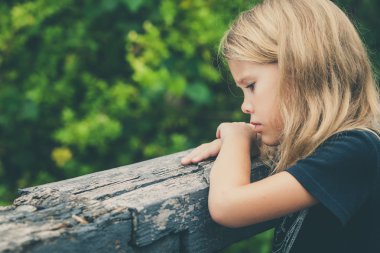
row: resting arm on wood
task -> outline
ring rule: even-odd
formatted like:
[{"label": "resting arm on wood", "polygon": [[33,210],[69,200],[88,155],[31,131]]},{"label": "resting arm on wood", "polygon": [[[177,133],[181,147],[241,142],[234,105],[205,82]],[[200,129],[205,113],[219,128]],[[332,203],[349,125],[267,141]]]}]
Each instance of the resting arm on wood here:
[{"label": "resting arm on wood", "polygon": [[[317,200],[305,190],[301,184],[290,174],[286,172],[281,172],[256,182],[250,184],[250,170],[251,166],[250,155],[251,142],[256,136],[251,136],[247,125],[235,123],[230,123],[229,128],[237,128],[232,131],[227,130],[225,136],[218,135],[220,151],[215,161],[210,174],[210,188],[208,202],[210,214],[213,220],[218,223],[227,227],[235,228],[249,225],[280,217],[292,212],[317,204]],[[213,141],[210,145],[214,152],[217,145],[218,141]],[[185,164],[191,162],[191,154],[183,160]],[[207,153],[207,145],[202,147],[203,154]],[[196,156],[202,156],[199,152]],[[244,132],[248,134],[244,136]]]}]

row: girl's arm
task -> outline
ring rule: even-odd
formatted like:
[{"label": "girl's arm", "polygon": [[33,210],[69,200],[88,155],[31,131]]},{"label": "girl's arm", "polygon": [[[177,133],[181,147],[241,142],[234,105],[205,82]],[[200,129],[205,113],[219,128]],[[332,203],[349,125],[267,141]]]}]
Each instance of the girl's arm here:
[{"label": "girl's arm", "polygon": [[222,225],[233,228],[245,226],[280,217],[313,205],[317,202],[292,175],[286,172],[282,172],[250,184],[250,161],[248,144],[245,140],[229,139],[225,139],[218,157],[215,162],[210,175],[210,189],[208,201],[209,209],[212,219],[216,222]]},{"label": "girl's arm", "polygon": [[[252,128],[249,124],[241,123],[224,123],[218,127],[217,136],[221,142],[219,154],[214,164],[210,174],[210,187],[208,203],[210,213],[213,220],[222,225],[233,228],[245,226],[280,217],[292,212],[311,206],[317,203],[316,199],[308,193],[298,181],[293,176],[286,172],[282,172],[250,184],[250,170],[251,166],[250,155],[251,142],[256,136]],[[207,145],[203,147],[203,152],[207,147]]]}]

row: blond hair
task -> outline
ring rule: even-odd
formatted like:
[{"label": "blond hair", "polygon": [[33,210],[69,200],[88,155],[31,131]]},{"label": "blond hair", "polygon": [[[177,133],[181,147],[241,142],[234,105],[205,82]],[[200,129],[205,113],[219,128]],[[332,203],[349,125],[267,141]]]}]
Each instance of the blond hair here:
[{"label": "blond hair", "polygon": [[[380,107],[379,96],[370,63],[364,46],[355,28],[343,11],[330,1],[326,0],[265,0],[252,9],[244,12],[235,20],[223,37],[219,49],[219,54],[228,59],[251,61],[258,63],[277,63],[280,71],[279,108],[284,126],[278,151],[278,158],[274,172],[282,171],[299,160],[313,153],[318,146],[335,133],[355,129],[360,129],[380,132]],[[268,158],[268,148],[264,148],[263,157]]]}]

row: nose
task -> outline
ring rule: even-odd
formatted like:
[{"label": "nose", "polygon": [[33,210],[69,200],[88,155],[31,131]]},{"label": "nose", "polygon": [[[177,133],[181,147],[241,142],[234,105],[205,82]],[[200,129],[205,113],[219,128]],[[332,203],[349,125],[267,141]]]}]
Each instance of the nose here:
[{"label": "nose", "polygon": [[253,108],[251,103],[246,100],[248,99],[244,99],[243,104],[242,102],[241,108],[242,112],[248,114],[252,114],[253,112]]}]

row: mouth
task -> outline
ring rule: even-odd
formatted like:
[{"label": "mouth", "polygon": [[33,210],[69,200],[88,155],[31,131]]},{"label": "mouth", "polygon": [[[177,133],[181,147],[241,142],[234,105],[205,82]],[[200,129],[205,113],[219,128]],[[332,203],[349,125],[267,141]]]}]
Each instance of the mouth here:
[{"label": "mouth", "polygon": [[250,122],[250,125],[251,123],[254,127],[256,130],[256,128],[261,126],[263,124],[255,122]]}]

